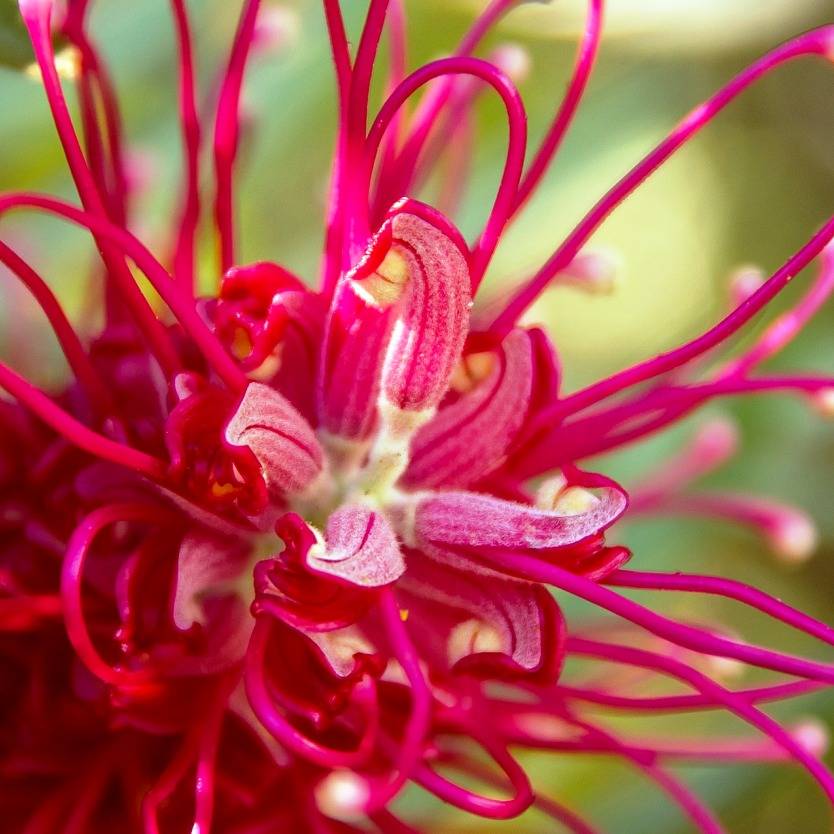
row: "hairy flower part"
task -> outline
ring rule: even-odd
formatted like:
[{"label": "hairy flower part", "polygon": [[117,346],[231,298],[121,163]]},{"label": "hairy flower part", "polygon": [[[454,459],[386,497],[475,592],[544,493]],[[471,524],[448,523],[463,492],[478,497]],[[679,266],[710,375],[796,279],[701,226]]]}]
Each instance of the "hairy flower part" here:
[{"label": "hairy flower part", "polygon": [[452,376],[451,387],[454,398],[441,408],[431,422],[419,430],[412,442],[410,463],[402,479],[409,485],[427,488],[474,483],[501,464],[511,443],[523,424],[530,402],[534,377],[533,347],[530,335],[524,329],[513,330],[495,349],[465,353]]},{"label": "hairy flower part", "polygon": [[560,612],[552,596],[541,586],[472,570],[460,570],[430,559],[415,550],[410,555],[408,570],[401,584],[406,615],[417,624],[431,618],[434,624],[432,629],[414,629],[414,640],[424,657],[432,658],[432,667],[439,669],[452,669],[486,677],[537,672],[543,680],[556,678],[562,658],[564,630]]},{"label": "hairy flower part", "polygon": [[442,216],[411,200],[394,206],[390,216],[375,237],[365,257],[348,277],[355,292],[370,305],[382,309],[393,308],[393,329],[386,348],[381,377],[382,396],[399,411],[418,412],[433,409],[445,393],[452,370],[459,357],[468,329],[468,312],[470,305],[470,279],[466,259],[466,248],[458,233]]},{"label": "hairy flower part", "polygon": [[225,427],[225,441],[235,448],[243,447],[249,449],[259,463],[268,491],[276,500],[311,489],[322,473],[324,459],[322,450],[311,427],[300,413],[278,392],[268,386],[253,381],[248,386],[241,400]]},{"label": "hairy flower part", "polygon": [[[183,158],[179,197],[161,258],[135,236],[134,179],[116,91],[90,25],[91,0],[20,0],[22,19],[79,204],[30,193],[0,193],[0,212],[42,211],[83,229],[100,255],[101,330],[80,335],[33,264],[1,240],[0,263],[40,306],[65,355],[73,379],[49,394],[0,362],[0,539],[0,725],[3,735],[0,811],[9,831],[231,834],[419,831],[422,819],[401,819],[393,803],[404,789],[427,792],[467,814],[509,821],[534,806],[566,830],[588,834],[594,823],[531,785],[523,750],[621,759],[668,796],[697,831],[719,834],[723,825],[674,772],[675,763],[792,763],[803,768],[834,803],[834,779],[820,759],[827,741],[814,721],[782,725],[761,708],[834,685],[834,662],[774,650],[710,616],[706,625],[656,612],[650,592],[730,599],[830,650],[834,628],[747,584],[719,576],[642,570],[641,555],[616,542],[620,523],[656,515],[689,514],[731,520],[755,530],[784,561],[809,556],[817,535],[806,513],[767,497],[694,488],[695,481],[733,457],[739,432],[727,421],[706,421],[696,438],[629,490],[587,469],[599,455],[658,432],[719,397],[782,391],[829,413],[834,376],[762,371],[768,360],[798,336],[834,291],[833,217],[769,276],[748,271],[731,278],[732,307],[723,319],[692,340],[570,393],[563,390],[560,357],[545,330],[520,324],[525,311],[550,284],[611,291],[620,263],[587,243],[602,221],[669,157],[761,77],[802,56],[832,57],[833,28],[811,30],[764,55],[698,107],[600,199],[535,274],[489,304],[474,299],[505,229],[522,212],[561,147],[587,86],[600,44],[604,0],[591,0],[573,71],[540,145],[528,151],[525,110],[513,79],[533,71],[523,50],[503,47],[477,58],[481,43],[516,0],[492,0],[450,56],[408,71],[406,15],[401,2],[370,0],[361,33],[347,32],[338,0],[322,0],[323,24],[330,42],[339,99],[320,282],[270,261],[240,264],[236,224],[238,154],[243,126],[241,95],[251,58],[288,34],[259,0],[244,0],[228,58],[209,91],[198,90],[192,17],[184,0],[169,3],[178,59],[176,85]],[[456,211],[473,175],[476,99],[498,96],[508,121],[507,151],[494,200],[481,231],[467,242],[457,229]],[[623,711],[649,715],[720,709],[749,725],[748,735],[653,737],[612,719]],[[808,289],[744,350],[726,358],[725,346],[814,260],[817,272]],[[219,254],[214,291],[196,298],[197,272],[209,215]],[[436,170],[451,173],[436,207],[421,201],[422,186]],[[68,78],[52,44],[56,31],[75,57]],[[570,597],[595,607],[593,621],[560,604]],[[168,312],[146,300],[134,273],[141,272]],[[384,100],[372,97],[372,76],[385,69]],[[65,95],[71,85],[78,96],[78,128]],[[765,672],[754,687],[742,679],[747,668]],[[383,37],[390,46],[384,69],[376,61]]]}]

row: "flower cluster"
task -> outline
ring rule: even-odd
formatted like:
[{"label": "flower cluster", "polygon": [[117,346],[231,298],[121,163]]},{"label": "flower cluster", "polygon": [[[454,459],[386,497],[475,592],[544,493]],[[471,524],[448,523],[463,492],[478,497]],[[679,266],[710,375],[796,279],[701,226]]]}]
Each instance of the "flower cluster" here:
[{"label": "flower cluster", "polygon": [[[6,242],[0,243],[0,261],[35,297],[59,340],[75,378],[63,390],[49,395],[0,363],[0,416],[0,719],[2,726],[0,809],[9,831],[197,833],[416,831],[390,808],[409,782],[473,815],[507,820],[534,806],[575,833],[595,830],[576,812],[534,789],[517,752],[526,749],[607,754],[628,761],[660,787],[704,833],[722,831],[719,821],[667,767],[669,760],[789,760],[803,767],[834,802],[834,780],[820,760],[824,740],[811,724],[785,729],[759,707],[834,683],[834,666],[734,639],[720,628],[672,620],[618,592],[620,588],[711,594],[735,600],[832,646],[834,630],[756,589],[720,577],[625,570],[630,552],[605,537],[623,515],[683,512],[725,517],[753,527],[785,558],[801,558],[813,544],[813,526],[799,511],[762,499],[690,490],[691,482],[733,453],[733,427],[708,423],[690,446],[631,492],[578,464],[666,427],[716,397],[782,389],[829,404],[834,378],[760,375],[757,368],[797,334],[834,288],[833,218],[768,278],[739,280],[733,310],[699,338],[571,394],[561,391],[558,354],[543,329],[522,325],[522,315],[545,288],[558,281],[591,288],[605,278],[606,261],[584,246],[604,218],[678,148],[759,77],[796,57],[834,54],[834,28],[811,31],[768,53],[699,107],[603,197],[534,276],[514,289],[504,305],[472,306],[503,231],[522,209],[561,146],[596,62],[603,0],[591,0],[573,76],[542,144],[528,154],[524,106],[512,80],[519,54],[499,49],[490,61],[473,56],[483,38],[516,2],[492,0],[453,54],[406,74],[404,13],[399,0],[372,0],[353,55],[337,0],[322,0],[337,82],[339,111],[320,286],[315,289],[274,262],[238,264],[234,216],[240,101],[248,59],[265,37],[259,0],[245,0],[230,56],[207,106],[198,107],[190,21],[184,0],[169,3],[178,43],[180,112],[185,163],[170,258],[159,259],[135,236],[118,101],[87,24],[89,0],[19,0],[38,72],[81,204],[30,193],[0,194],[0,214],[27,209],[55,215],[88,231],[100,255],[105,324],[83,341],[39,273]],[[445,213],[412,197],[434,165],[466,149],[472,102],[487,87],[501,97],[509,125],[506,163],[482,234],[466,242],[449,218],[464,182],[448,176]],[[762,739],[624,738],[599,710],[653,713],[722,708],[750,725]],[[741,355],[720,363],[714,354],[819,255],[819,275],[805,296]],[[213,153],[212,215],[219,247],[219,289],[208,298],[195,293],[195,254],[205,201],[204,145]],[[52,44],[56,30],[69,46],[83,132],[75,130]],[[757,688],[729,689],[720,678],[724,660],[779,673]],[[386,98],[369,127],[370,89],[380,40],[391,41]],[[605,626],[566,621],[553,590],[584,600],[611,617]],[[159,314],[135,281],[141,271],[171,314]],[[405,102],[423,89],[419,105],[408,117]],[[569,674],[562,671],[567,658],[585,659]]]}]

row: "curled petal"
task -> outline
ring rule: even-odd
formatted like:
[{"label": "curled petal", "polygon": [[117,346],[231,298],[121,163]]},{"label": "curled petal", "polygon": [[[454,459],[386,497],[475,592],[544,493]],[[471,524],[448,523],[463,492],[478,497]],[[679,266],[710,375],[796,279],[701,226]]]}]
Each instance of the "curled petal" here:
[{"label": "curled petal", "polygon": [[216,333],[240,361],[243,368],[259,381],[267,381],[281,392],[309,418],[313,418],[313,405],[309,380],[315,376],[326,308],[321,297],[304,286],[300,280],[278,265],[266,261],[249,265],[232,267],[223,277],[219,299],[206,301],[206,315],[213,322]]},{"label": "curled petal", "polygon": [[433,657],[443,666],[478,674],[506,675],[521,672],[535,672],[551,680],[558,674],[564,639],[564,628],[561,614],[555,601],[543,586],[481,573],[457,571],[415,552],[409,556],[409,569],[400,584],[402,604],[407,612],[415,640],[428,657]]},{"label": "curled petal", "polygon": [[225,510],[235,506],[250,514],[258,514],[267,503],[266,489],[256,461],[248,450],[223,445],[224,424],[234,405],[234,400],[226,391],[208,383],[200,375],[183,373],[174,378],[173,390],[179,401],[168,415],[165,425],[165,440],[171,460],[171,473],[177,492],[187,499],[212,510]]},{"label": "curled petal", "polygon": [[251,264],[231,267],[224,275],[220,286],[219,303],[229,305],[229,311],[238,308],[257,318],[263,318],[277,293],[290,290],[304,291],[305,287],[301,281],[280,265],[269,262],[258,262]]},{"label": "curled petal", "polygon": [[[396,538],[388,523],[381,515],[363,507],[346,506],[331,514],[323,543],[315,531],[298,515],[289,512],[279,520],[276,530],[285,543],[285,549],[275,557],[258,563],[255,568],[256,611],[270,614],[317,641],[314,635],[343,629],[362,618],[376,598],[376,590],[397,580],[405,568]],[[326,640],[319,645],[324,651]]]},{"label": "curled petal", "polygon": [[514,330],[506,338],[498,350],[466,355],[461,363],[462,379],[451,383],[458,389],[474,386],[449,405],[441,408],[435,417],[419,431],[412,443],[410,464],[404,478],[406,485],[426,487],[462,485],[473,483],[499,465],[525,418],[533,385],[533,363],[531,339],[525,330]]},{"label": "curled petal", "polygon": [[573,545],[598,534],[613,523],[625,510],[627,502],[625,493],[612,486],[602,488],[595,500],[572,514],[559,510],[546,510],[481,494],[461,491],[430,494],[418,499],[414,519],[414,538],[418,544],[424,540],[435,544],[486,547],[544,549]]},{"label": "curled petal", "polygon": [[207,530],[195,529],[183,536],[179,551],[172,612],[175,625],[180,629],[186,630],[196,623],[206,624],[205,598],[213,593],[222,595],[230,593],[230,585],[239,575],[244,565],[248,550],[243,544],[233,539],[221,537]]},{"label": "curled petal", "polygon": [[278,392],[266,385],[254,382],[249,384],[236,411],[226,426],[225,439],[231,446],[247,446],[257,459],[262,469],[267,488],[272,496],[279,499],[289,494],[297,494],[310,487],[322,472],[323,454],[312,428],[296,409]]},{"label": "curled petal", "polygon": [[439,213],[411,200],[403,200],[393,206],[387,219],[372,241],[365,256],[350,275],[350,286],[370,306],[382,310],[394,308],[395,318],[385,354],[381,380],[383,395],[397,408],[409,411],[422,411],[434,408],[445,393],[453,370],[462,350],[468,328],[471,303],[470,279],[465,245],[456,229]]},{"label": "curled petal", "polygon": [[320,395],[319,411],[322,425],[331,435],[354,440],[363,440],[367,438],[375,424],[381,360],[390,326],[389,311],[381,311],[368,307],[351,292],[343,292],[338,307],[333,311],[328,325],[327,340],[324,361],[326,367]]},{"label": "curled petal", "polygon": [[306,634],[343,628],[364,614],[369,604],[362,589],[348,587],[312,573],[306,565],[308,552],[318,542],[314,531],[296,514],[288,513],[277,522],[276,531],[285,543],[284,550],[272,558],[259,562],[254,568],[255,601],[253,610],[257,613],[267,614]]},{"label": "curled petal", "polygon": [[390,584],[398,579],[404,571],[405,567],[395,534],[383,516],[363,506],[343,506],[329,517],[325,535],[325,545],[315,545],[307,552],[307,564],[311,570],[357,586],[375,588]]}]

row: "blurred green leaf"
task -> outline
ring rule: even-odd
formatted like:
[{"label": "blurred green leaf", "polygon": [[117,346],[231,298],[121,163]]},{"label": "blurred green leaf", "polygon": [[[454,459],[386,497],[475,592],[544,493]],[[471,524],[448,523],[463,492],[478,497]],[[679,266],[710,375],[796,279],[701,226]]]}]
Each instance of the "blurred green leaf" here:
[{"label": "blurred green leaf", "polygon": [[22,21],[16,0],[0,0],[0,66],[5,66],[13,68],[21,68],[32,62],[32,51],[26,31]]}]

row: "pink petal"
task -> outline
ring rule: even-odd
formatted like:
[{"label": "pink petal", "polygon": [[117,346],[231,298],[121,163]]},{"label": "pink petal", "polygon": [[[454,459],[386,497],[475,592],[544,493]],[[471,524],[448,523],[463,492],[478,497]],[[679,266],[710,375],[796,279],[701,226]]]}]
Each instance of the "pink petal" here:
[{"label": "pink petal", "polygon": [[321,473],[323,465],[323,454],[312,428],[296,409],[278,392],[266,385],[252,382],[248,386],[238,407],[225,429],[225,439],[231,446],[247,446],[256,457],[262,469],[270,495],[279,500],[288,494],[299,493],[311,485]]},{"label": "pink petal", "polygon": [[473,483],[500,464],[506,451],[525,418],[531,395],[533,368],[531,339],[525,330],[516,329],[509,334],[494,355],[497,361],[490,375],[470,392],[440,410],[430,423],[420,430],[412,443],[410,464],[403,481],[410,486],[431,487],[464,485]]},{"label": "pink petal", "polygon": [[338,304],[329,321],[324,359],[325,371],[320,393],[320,411],[322,424],[329,433],[338,437],[359,440],[367,438],[375,424],[380,372],[386,341],[390,328],[390,316],[387,312],[370,308],[350,291],[340,293]]},{"label": "pink petal", "polygon": [[420,411],[435,407],[445,393],[454,367],[461,353],[468,329],[471,291],[466,249],[456,229],[439,213],[415,201],[403,200],[393,206],[384,224],[372,241],[365,256],[350,275],[351,286],[368,304],[382,310],[393,308],[396,316],[387,346],[381,378],[383,393],[393,405],[403,410]]},{"label": "pink petal", "polygon": [[211,595],[228,596],[231,581],[237,578],[244,565],[248,550],[245,545],[237,541],[216,535],[207,530],[193,529],[183,537],[179,550],[172,612],[175,625],[180,629],[187,630],[196,623],[206,624],[207,619],[205,605],[206,598]]},{"label": "pink petal", "polygon": [[562,618],[555,600],[542,586],[511,579],[455,570],[429,559],[418,553],[409,553],[409,568],[398,588],[415,639],[425,655],[433,657],[444,666],[475,673],[500,673],[537,672],[551,680],[558,673],[564,632]]},{"label": "pink petal", "polygon": [[325,534],[325,547],[313,546],[307,553],[307,565],[311,570],[340,580],[350,584],[368,588],[375,588],[393,583],[404,573],[405,566],[395,534],[383,516],[363,506],[342,506],[329,517]]},{"label": "pink petal", "polygon": [[626,494],[610,486],[599,489],[599,500],[587,511],[572,515],[566,515],[481,494],[460,491],[431,494],[419,500],[416,508],[414,532],[418,546],[424,540],[430,543],[476,547],[525,548],[537,549],[554,548],[575,544],[604,530],[622,514],[627,505]]},{"label": "pink petal", "polygon": [[397,540],[387,521],[380,515],[364,507],[347,506],[338,509],[329,518],[324,543],[317,541],[317,535],[301,517],[293,513],[284,514],[275,528],[285,544],[284,550],[272,558],[260,562],[255,566],[254,575],[256,594],[255,611],[273,616],[309,636],[342,629],[363,617],[376,598],[376,589],[398,580],[405,568]]}]

